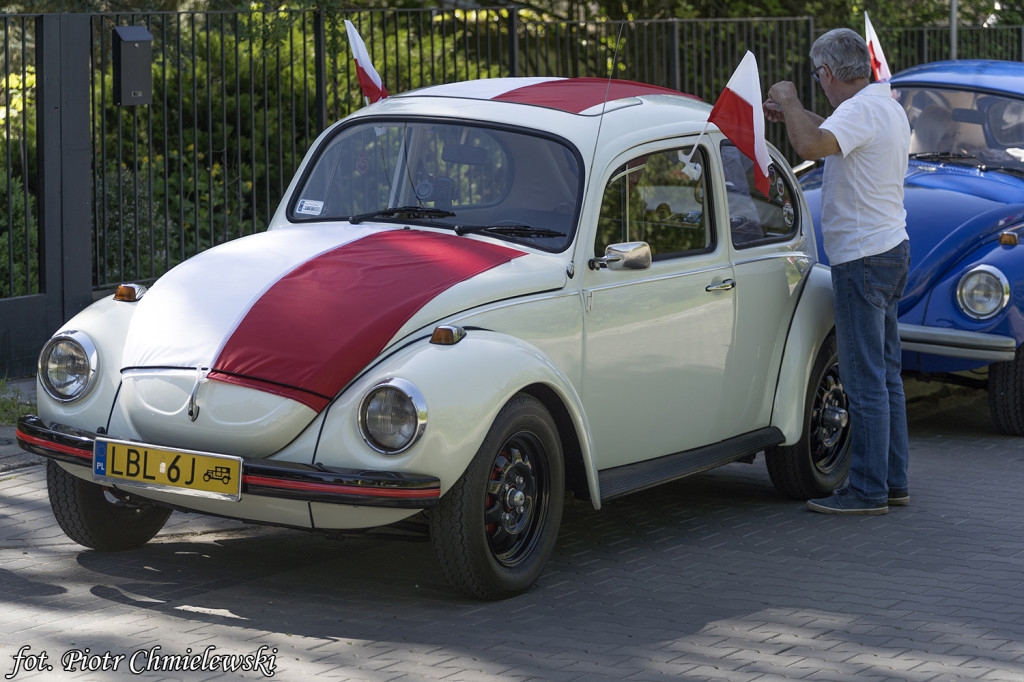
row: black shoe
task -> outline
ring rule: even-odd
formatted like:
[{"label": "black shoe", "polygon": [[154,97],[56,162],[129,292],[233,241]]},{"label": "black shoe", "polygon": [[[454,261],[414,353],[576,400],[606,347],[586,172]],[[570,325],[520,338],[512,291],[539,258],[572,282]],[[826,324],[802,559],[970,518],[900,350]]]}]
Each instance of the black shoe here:
[{"label": "black shoe", "polygon": [[810,510],[821,513],[837,515],[880,515],[888,513],[888,507],[886,503],[880,503],[866,502],[860,499],[846,488],[837,491],[831,496],[827,498],[814,499],[807,501],[807,506]]},{"label": "black shoe", "polygon": [[893,490],[891,489],[888,494],[888,505],[893,506],[905,506],[909,505],[909,492],[906,490]]}]

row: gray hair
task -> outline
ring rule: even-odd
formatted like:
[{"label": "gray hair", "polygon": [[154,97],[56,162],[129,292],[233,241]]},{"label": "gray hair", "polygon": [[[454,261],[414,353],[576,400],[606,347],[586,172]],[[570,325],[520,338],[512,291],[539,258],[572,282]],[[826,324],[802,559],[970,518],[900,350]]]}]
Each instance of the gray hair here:
[{"label": "gray hair", "polygon": [[818,38],[813,44],[810,51],[810,58],[816,66],[827,65],[836,79],[846,82],[862,78],[871,79],[871,56],[866,42],[860,35],[848,28],[837,28],[829,31]]}]

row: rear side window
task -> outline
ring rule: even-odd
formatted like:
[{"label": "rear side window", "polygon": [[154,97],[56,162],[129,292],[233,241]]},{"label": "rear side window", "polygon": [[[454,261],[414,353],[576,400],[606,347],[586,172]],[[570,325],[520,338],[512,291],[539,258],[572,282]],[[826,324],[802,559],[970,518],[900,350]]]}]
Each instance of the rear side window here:
[{"label": "rear side window", "polygon": [[732,243],[737,248],[749,248],[760,244],[789,239],[796,234],[798,227],[797,203],[794,199],[794,192],[785,176],[777,170],[774,161],[769,164],[769,191],[767,197],[755,188],[754,163],[731,142],[723,141],[720,147],[729,213],[729,226]]}]

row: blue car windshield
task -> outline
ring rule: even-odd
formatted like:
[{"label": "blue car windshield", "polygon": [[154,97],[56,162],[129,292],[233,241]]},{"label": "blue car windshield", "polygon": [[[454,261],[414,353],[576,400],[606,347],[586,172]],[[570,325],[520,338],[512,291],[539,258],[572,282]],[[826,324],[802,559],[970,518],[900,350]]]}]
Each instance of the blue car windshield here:
[{"label": "blue car windshield", "polygon": [[912,132],[910,152],[912,158],[933,159],[1024,174],[1024,99],[962,89],[941,88],[930,86],[896,86],[893,93],[907,112]]},{"label": "blue car windshield", "polygon": [[564,141],[510,128],[424,120],[362,120],[343,127],[324,141],[291,201],[289,218],[296,222],[333,221],[411,223],[452,230],[460,234],[478,233],[552,252],[559,252],[571,245],[579,212],[582,182],[581,159]]}]

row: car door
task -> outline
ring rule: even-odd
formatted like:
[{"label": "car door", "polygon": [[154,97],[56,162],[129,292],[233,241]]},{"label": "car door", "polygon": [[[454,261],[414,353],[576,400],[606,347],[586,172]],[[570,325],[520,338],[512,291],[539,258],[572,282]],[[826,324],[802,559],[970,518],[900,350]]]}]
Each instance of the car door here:
[{"label": "car door", "polygon": [[647,270],[603,268],[584,270],[582,288],[585,310],[583,399],[594,438],[595,456],[601,469],[691,449],[732,435],[722,379],[735,330],[733,270],[711,206],[709,176],[718,171],[708,166],[717,157],[701,147],[687,165],[690,146],[665,146],[621,158],[605,176],[603,200],[594,241],[594,257],[602,257],[608,244],[643,241],[651,246],[653,261]]},{"label": "car door", "polygon": [[766,426],[770,423],[778,374],[787,334],[799,295],[799,286],[811,264],[806,241],[800,234],[802,211],[793,180],[782,169],[785,162],[774,158],[769,167],[769,191],[767,196],[755,188],[753,164],[732,142],[722,139],[718,146],[722,161],[724,190],[715,194],[725,198],[725,210],[718,213],[728,215],[728,237],[736,285],[734,292],[736,308],[735,336],[726,370],[725,393],[734,423],[748,425],[751,429]]}]

